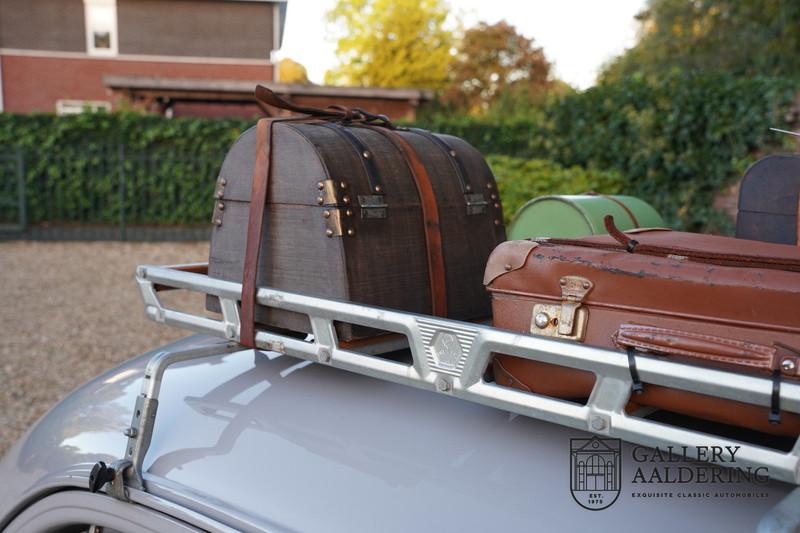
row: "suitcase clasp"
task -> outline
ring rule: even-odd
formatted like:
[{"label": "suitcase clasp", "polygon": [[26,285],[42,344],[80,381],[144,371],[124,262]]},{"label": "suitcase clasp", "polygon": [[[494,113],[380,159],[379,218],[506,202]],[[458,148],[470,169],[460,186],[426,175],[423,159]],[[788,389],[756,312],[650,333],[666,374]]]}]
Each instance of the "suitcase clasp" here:
[{"label": "suitcase clasp", "polygon": [[588,318],[588,310],[581,307],[584,297],[593,289],[593,283],[588,279],[578,276],[565,276],[560,279],[562,294],[562,301],[561,305],[549,304],[535,304],[533,310],[530,330],[531,334],[582,341],[584,337]]}]

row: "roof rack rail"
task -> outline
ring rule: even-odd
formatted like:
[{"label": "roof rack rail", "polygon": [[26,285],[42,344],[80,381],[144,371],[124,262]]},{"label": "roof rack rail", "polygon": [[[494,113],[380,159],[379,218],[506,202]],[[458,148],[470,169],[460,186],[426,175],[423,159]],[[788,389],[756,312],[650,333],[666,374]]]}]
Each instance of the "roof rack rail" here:
[{"label": "roof rack rail", "polygon": [[[771,478],[800,485],[800,440],[787,452],[632,415],[625,412],[634,383],[626,353],[497,329],[489,326],[391,310],[260,287],[255,298],[259,305],[308,315],[313,333],[304,340],[265,330],[257,330],[255,337],[257,347],[371,377],[428,390],[539,419],[651,447],[686,446],[689,453],[713,439],[715,445],[740,447],[736,456],[744,467],[767,467]],[[241,284],[207,277],[204,264],[166,266],[139,266],[136,275],[148,317],[157,322],[221,337],[220,344],[187,352],[162,352],[149,362],[132,421],[124,461],[132,462],[125,472],[126,484],[143,490],[142,465],[152,434],[161,378],[166,367],[174,362],[244,349],[238,342],[240,323],[238,307],[242,289]],[[773,388],[771,379],[681,363],[637,354],[634,363],[643,382],[769,407]],[[585,405],[505,387],[484,379],[484,373],[494,352],[593,372],[596,376],[595,386]],[[336,336],[336,320],[398,333],[407,339],[411,355],[411,363],[398,362],[340,346]],[[184,289],[219,298],[223,315],[217,319],[166,308],[157,294],[166,289]],[[786,381],[780,389],[780,406],[785,410],[800,414],[800,384]]]}]

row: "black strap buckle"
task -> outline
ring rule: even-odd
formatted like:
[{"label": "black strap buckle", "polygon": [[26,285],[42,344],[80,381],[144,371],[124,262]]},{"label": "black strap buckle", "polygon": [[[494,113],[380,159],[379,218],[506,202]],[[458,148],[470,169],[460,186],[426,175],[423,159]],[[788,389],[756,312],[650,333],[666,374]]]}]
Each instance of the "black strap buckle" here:
[{"label": "black strap buckle", "polygon": [[635,394],[640,394],[643,392],[644,386],[640,379],[636,365],[635,358],[636,351],[633,347],[628,347],[627,350],[628,362],[629,370],[632,381],[632,389]]}]

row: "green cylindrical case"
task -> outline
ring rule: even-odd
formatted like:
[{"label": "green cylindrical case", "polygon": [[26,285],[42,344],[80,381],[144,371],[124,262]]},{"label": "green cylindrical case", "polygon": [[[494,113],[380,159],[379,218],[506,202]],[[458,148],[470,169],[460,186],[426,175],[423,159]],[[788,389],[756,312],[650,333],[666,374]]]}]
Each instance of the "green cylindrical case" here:
[{"label": "green cylindrical case", "polygon": [[656,210],[648,203],[635,197],[622,195],[610,196],[595,194],[544,196],[530,200],[519,209],[511,223],[508,233],[509,240],[543,237],[573,238],[606,233],[603,220],[606,215],[612,215],[616,226],[623,231],[643,227],[664,227],[664,221]]}]

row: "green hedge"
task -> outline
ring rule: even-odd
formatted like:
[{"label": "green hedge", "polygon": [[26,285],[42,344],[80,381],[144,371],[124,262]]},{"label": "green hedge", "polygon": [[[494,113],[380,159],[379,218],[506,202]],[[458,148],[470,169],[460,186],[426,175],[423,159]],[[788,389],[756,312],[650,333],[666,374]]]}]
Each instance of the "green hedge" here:
[{"label": "green hedge", "polygon": [[760,77],[740,80],[723,74],[678,74],[656,81],[632,77],[612,84],[602,84],[580,93],[569,94],[547,103],[540,118],[504,123],[489,119],[430,117],[423,126],[461,136],[485,153],[498,153],[521,157],[547,159],[568,167],[578,166],[619,172],[624,178],[622,192],[639,196],[653,204],[673,227],[691,230],[706,229],[723,232],[731,231],[731,221],[712,207],[714,195],[737,178],[758,153],[777,149],[772,143],[789,142],[784,149],[791,149],[791,140],[767,131],[770,126],[785,127],[786,116],[800,84],[792,80]]},{"label": "green hedge", "polygon": [[[427,117],[421,126],[463,137],[484,153],[536,160],[531,162],[491,157],[496,172],[500,175],[506,207],[510,212],[522,201],[539,194],[595,189],[605,193],[619,192],[639,196],[653,204],[673,227],[692,230],[730,231],[732,222],[712,207],[715,194],[736,179],[757,154],[775,149],[771,142],[792,142],[767,131],[769,126],[783,127],[799,84],[789,80],[770,78],[739,79],[720,74],[678,74],[657,81],[630,78],[559,97],[515,120],[503,120],[446,115]],[[24,150],[31,222],[58,221],[116,223],[121,215],[118,203],[106,199],[126,197],[125,214],[132,223],[204,223],[209,217],[209,197],[217,169],[227,148],[251,122],[242,120],[173,119],[124,113],[67,116],[37,115],[22,116],[0,113],[0,162],[4,175],[14,164],[13,158],[2,155],[18,146]],[[119,145],[124,147],[122,165],[119,159]]]},{"label": "green hedge", "polygon": [[578,194],[590,191],[601,191],[606,194],[616,194],[620,192],[624,183],[622,175],[615,171],[602,171],[575,166],[565,167],[548,160],[517,158],[499,155],[490,155],[487,159],[495,175],[503,204],[504,217],[507,224],[522,205],[533,197],[551,194]]},{"label": "green hedge", "polygon": [[[130,113],[91,113],[59,117],[44,114],[18,115],[0,113],[0,176],[12,176],[16,171],[17,157],[21,156],[25,174],[28,223],[61,223],[118,224],[122,219],[128,224],[199,224],[209,222],[213,185],[224,155],[231,144],[250,123],[242,120],[169,119]],[[15,208],[0,209],[0,222],[15,222],[18,214]]]}]

